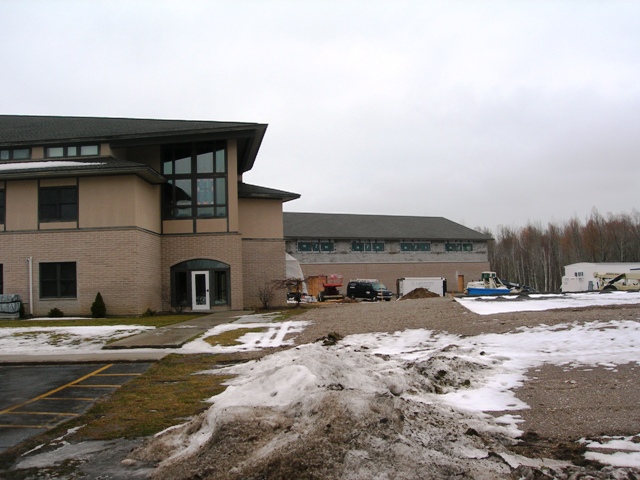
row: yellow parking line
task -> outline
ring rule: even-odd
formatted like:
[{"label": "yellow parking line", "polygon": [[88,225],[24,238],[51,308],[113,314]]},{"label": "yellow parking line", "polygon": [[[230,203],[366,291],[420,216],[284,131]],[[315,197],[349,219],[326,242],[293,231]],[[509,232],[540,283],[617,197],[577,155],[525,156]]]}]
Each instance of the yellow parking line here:
[{"label": "yellow parking line", "polygon": [[19,408],[47,397],[64,389],[70,387],[74,386],[78,383],[83,381],[113,366],[113,364],[109,364],[94,371],[80,378],[62,386],[52,390],[39,396],[8,408],[0,411],[0,415],[10,412]]},{"label": "yellow parking line", "polygon": [[0,428],[22,428],[29,429],[42,428],[47,429],[51,428],[50,425],[32,425],[4,424],[0,424]]},{"label": "yellow parking line", "polygon": [[43,415],[64,416],[68,416],[75,417],[81,415],[77,413],[52,412],[29,411],[13,411],[5,413],[5,415]]},{"label": "yellow parking line", "polygon": [[98,400],[99,397],[76,397],[78,398],[72,397],[46,397],[48,398],[44,398],[41,400],[48,401],[48,400],[55,401],[61,401],[59,400],[68,401],[75,401],[73,400],[82,401],[94,401]]},{"label": "yellow parking line", "polygon": [[113,384],[93,384],[79,385],[75,384],[77,385],[70,385],[69,388],[119,388],[123,385]]}]

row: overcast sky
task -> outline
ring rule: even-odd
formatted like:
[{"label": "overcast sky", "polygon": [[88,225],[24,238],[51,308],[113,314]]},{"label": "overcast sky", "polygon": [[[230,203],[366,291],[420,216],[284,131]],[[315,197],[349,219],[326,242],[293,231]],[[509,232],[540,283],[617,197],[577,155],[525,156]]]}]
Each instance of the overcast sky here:
[{"label": "overcast sky", "polygon": [[640,1],[626,1],[430,1],[322,0],[134,1],[0,0],[2,74],[0,78],[1,113],[184,119],[258,122],[270,124],[254,168],[243,177],[245,182],[300,193],[302,198],[285,204],[285,211],[441,216],[470,227],[524,226],[531,222],[563,222],[575,216],[583,222],[594,207],[601,213],[630,213],[640,207]]}]

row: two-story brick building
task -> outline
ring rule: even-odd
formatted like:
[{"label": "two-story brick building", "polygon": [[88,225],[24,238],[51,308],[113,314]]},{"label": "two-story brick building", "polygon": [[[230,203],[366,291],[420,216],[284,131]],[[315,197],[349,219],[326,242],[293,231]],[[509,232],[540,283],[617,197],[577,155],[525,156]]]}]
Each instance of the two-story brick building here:
[{"label": "two-story brick building", "polygon": [[431,217],[284,212],[284,230],[287,252],[298,260],[305,276],[333,274],[342,274],[346,282],[351,278],[377,278],[391,290],[395,292],[397,279],[411,277],[442,277],[446,279],[449,291],[462,291],[466,285],[466,281],[479,278],[482,271],[489,270],[488,245],[491,237],[441,217]]},{"label": "two-story brick building", "polygon": [[242,175],[253,167],[267,124],[250,123],[104,118],[25,116],[0,115],[0,293],[20,294],[28,312],[42,316],[55,307],[70,315],[87,315],[97,292],[102,292],[109,314],[140,314],[147,309],[164,310],[180,305],[192,310],[235,309],[259,305],[258,292],[267,282],[285,277],[282,203],[300,197],[296,194],[243,183]]}]

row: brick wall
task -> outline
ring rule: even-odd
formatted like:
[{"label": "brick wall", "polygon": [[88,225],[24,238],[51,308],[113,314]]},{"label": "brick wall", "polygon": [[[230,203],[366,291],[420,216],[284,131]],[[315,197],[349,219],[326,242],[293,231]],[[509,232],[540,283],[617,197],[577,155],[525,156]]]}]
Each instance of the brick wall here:
[{"label": "brick wall", "polygon": [[[286,275],[284,240],[278,239],[244,239],[242,243],[243,255],[244,287],[244,303],[245,307],[253,308],[263,306],[259,297],[260,290],[268,287],[275,280],[283,280]],[[274,293],[273,306],[281,306],[286,304],[286,294],[284,290],[279,290]]]},{"label": "brick wall", "polygon": [[[10,233],[0,233],[0,261],[4,268],[4,292],[20,294],[28,313],[29,299],[29,272],[27,257],[33,257],[33,315],[44,316],[53,308],[59,308],[66,315],[90,315],[90,309],[98,290],[104,298],[108,315],[134,315],[143,313],[147,308],[161,309],[159,260],[160,256],[160,238],[156,234],[136,228],[118,228],[114,229],[96,229]],[[77,299],[40,299],[39,265],[46,262],[76,262],[77,286]]]},{"label": "brick wall", "polygon": [[243,309],[243,256],[241,236],[237,234],[200,234],[166,235],[162,237],[162,260],[161,264],[163,297],[165,298],[163,305],[163,310],[170,310],[170,305],[167,301],[170,290],[170,270],[172,266],[188,260],[199,259],[207,259],[222,262],[230,266],[230,285],[231,309],[238,310]]}]

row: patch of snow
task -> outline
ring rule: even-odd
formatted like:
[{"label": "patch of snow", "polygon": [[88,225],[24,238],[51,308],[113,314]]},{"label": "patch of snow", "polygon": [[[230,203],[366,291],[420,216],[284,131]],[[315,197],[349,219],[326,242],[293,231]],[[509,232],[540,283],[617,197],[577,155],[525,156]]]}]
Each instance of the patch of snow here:
[{"label": "patch of snow", "polygon": [[580,308],[592,306],[602,306],[632,304],[640,304],[640,292],[615,291],[610,293],[602,294],[597,292],[556,294],[532,294],[524,296],[511,295],[499,296],[455,297],[456,301],[476,314],[483,315],[524,311],[541,311],[564,308]]},{"label": "patch of snow", "polygon": [[28,162],[6,163],[0,163],[0,171],[24,170],[29,169],[43,169],[67,167],[99,165],[104,165],[106,162],[90,162],[68,161],[42,161],[38,162]]}]

